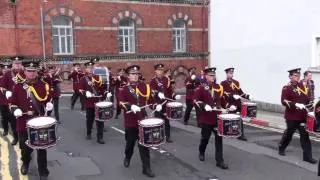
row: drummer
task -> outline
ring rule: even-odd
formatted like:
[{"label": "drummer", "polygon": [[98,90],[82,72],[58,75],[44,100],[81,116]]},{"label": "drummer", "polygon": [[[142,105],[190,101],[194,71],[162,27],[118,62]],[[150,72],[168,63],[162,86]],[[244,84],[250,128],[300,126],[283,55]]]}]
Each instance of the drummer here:
[{"label": "drummer", "polygon": [[199,160],[204,162],[205,158],[205,151],[210,138],[212,131],[215,136],[215,144],[216,152],[215,156],[216,162],[216,166],[222,169],[228,169],[227,163],[224,163],[223,156],[223,150],[222,137],[218,135],[216,128],[217,126],[217,112],[212,108],[218,108],[225,107],[226,104],[223,95],[224,91],[222,86],[216,83],[216,74],[215,72],[216,68],[212,67],[213,68],[208,68],[204,70],[206,81],[207,83],[199,86],[196,90],[194,94],[194,98],[195,104],[199,109],[199,116],[198,116],[200,124],[201,130],[201,141],[199,147]]},{"label": "drummer", "polygon": [[[29,165],[31,158],[31,153],[34,151],[28,146],[25,143],[28,137],[26,126],[26,122],[31,119],[38,116],[44,116],[47,112],[52,111],[53,105],[50,101],[51,97],[49,85],[40,79],[37,73],[37,70],[39,66],[38,62],[24,62],[26,81],[21,83],[16,84],[13,89],[11,102],[10,109],[17,118],[17,128],[19,139],[19,144],[21,151],[21,155],[22,165],[20,170],[21,174],[25,175],[28,173]],[[47,153],[46,149],[38,149],[37,154],[38,170],[41,180],[47,179],[49,172],[47,168]]]},{"label": "drummer", "polygon": [[[240,113],[241,109],[241,98],[252,100],[252,96],[243,92],[240,86],[240,82],[234,79],[233,78],[234,72],[234,68],[232,67],[230,67],[225,69],[227,79],[221,82],[222,87],[223,85],[224,92],[224,96],[227,102],[227,106],[231,109],[230,113]],[[238,139],[240,140],[247,141],[247,139],[244,134],[244,130],[243,121],[241,118],[241,135]]]},{"label": "drummer", "polygon": [[[128,75],[128,84],[123,87],[119,94],[119,100],[120,106],[124,111],[125,140],[126,140],[124,164],[125,167],[129,167],[131,158],[132,158],[135,143],[138,139],[139,130],[138,127],[138,122],[146,117],[146,113],[145,109],[141,109],[140,107],[145,105],[151,102],[150,89],[149,85],[141,81],[139,81],[140,67],[136,65],[132,65],[134,66],[130,66],[125,70]],[[142,163],[142,167],[143,169],[142,173],[149,177],[154,177],[155,175],[150,167],[150,153],[149,148],[138,144],[138,146]],[[161,110],[161,105],[157,106],[157,110]],[[128,111],[132,111],[129,114]]]},{"label": "drummer", "polygon": [[[85,62],[86,72],[85,76],[80,79],[79,91],[83,94],[82,95],[86,97],[84,101],[84,105],[86,110],[86,122],[87,134],[86,138],[87,140],[91,140],[92,127],[95,119],[95,103],[101,101],[105,94],[108,93],[102,83],[102,79],[98,76],[93,74],[93,70],[94,62],[91,61],[86,63]],[[105,144],[105,140],[104,142],[103,137],[104,122],[100,121],[96,121],[97,131],[97,142],[100,144]],[[109,95],[106,96],[110,96],[110,93]]]}]

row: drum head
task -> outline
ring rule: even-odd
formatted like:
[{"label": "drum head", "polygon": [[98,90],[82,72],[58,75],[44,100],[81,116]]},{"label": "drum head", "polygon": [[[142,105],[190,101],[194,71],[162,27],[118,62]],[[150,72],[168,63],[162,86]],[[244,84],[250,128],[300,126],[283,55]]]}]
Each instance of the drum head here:
[{"label": "drum head", "polygon": [[182,103],[178,102],[171,102],[167,103],[167,106],[170,107],[179,107],[183,106]]},{"label": "drum head", "polygon": [[256,103],[252,102],[244,102],[242,103],[248,106],[256,106]]},{"label": "drum head", "polygon": [[309,112],[308,115],[314,117],[315,117],[315,113],[313,112]]},{"label": "drum head", "polygon": [[102,101],[104,102],[99,102],[95,104],[97,107],[109,107],[113,105],[113,103],[112,102]]},{"label": "drum head", "polygon": [[41,127],[49,125],[56,123],[56,120],[54,118],[50,117],[35,117],[37,118],[33,118],[27,122],[27,126],[36,127]]},{"label": "drum head", "polygon": [[224,119],[228,119],[231,120],[229,119],[235,120],[240,119],[240,115],[234,114],[222,114],[218,116],[220,117],[219,118]]},{"label": "drum head", "polygon": [[143,126],[147,126],[145,127],[157,125],[164,123],[165,122],[161,119],[157,118],[148,118],[146,119],[145,119],[139,122],[140,125]]}]

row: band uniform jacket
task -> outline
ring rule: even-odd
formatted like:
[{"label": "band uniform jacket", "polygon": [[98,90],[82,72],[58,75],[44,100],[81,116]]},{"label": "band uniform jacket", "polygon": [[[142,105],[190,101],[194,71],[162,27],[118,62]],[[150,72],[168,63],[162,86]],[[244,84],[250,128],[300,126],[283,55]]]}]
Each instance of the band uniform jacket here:
[{"label": "band uniform jacket", "polygon": [[186,99],[191,100],[195,99],[193,98],[195,89],[200,85],[200,81],[196,78],[195,80],[192,80],[191,77],[189,77],[185,80],[186,92]]},{"label": "band uniform jacket", "polygon": [[12,71],[7,71],[2,77],[1,75],[0,83],[0,87],[1,91],[0,94],[2,94],[5,99],[2,98],[2,95],[0,95],[2,103],[4,103],[8,104],[9,102],[5,96],[6,91],[10,91],[12,92],[14,87],[17,83],[21,83],[25,81],[25,73],[24,75],[23,71],[18,72],[11,70]]},{"label": "band uniform jacket", "polygon": [[210,85],[208,84],[203,84],[198,87],[195,92],[194,97],[195,104],[199,109],[199,120],[200,124],[215,125],[217,125],[218,114],[220,114],[220,111],[205,111],[204,107],[205,107],[206,104],[212,107],[213,108],[219,108],[217,109],[223,108],[226,106],[226,102],[223,95],[224,91],[223,86],[215,83],[214,83]]},{"label": "band uniform jacket", "polygon": [[[26,114],[21,115],[23,116],[17,118],[16,125],[17,131],[19,132],[26,131],[26,122],[32,118],[38,116],[43,116],[45,113],[45,109],[46,103],[50,101],[51,99],[49,84],[37,78],[33,83],[29,82],[19,83],[15,85],[12,93],[12,97],[10,100],[10,109],[12,113],[18,108],[20,108],[23,113],[26,113],[28,111],[34,111],[33,115],[30,116]],[[34,96],[34,100],[38,103],[37,107],[33,102],[31,97],[32,95]]]},{"label": "band uniform jacket", "polygon": [[47,75],[42,79],[49,84],[50,88],[50,92],[52,97],[55,98],[59,98],[61,94],[60,84],[62,80],[60,76],[59,75],[49,76],[51,75]]},{"label": "band uniform jacket", "polygon": [[[103,99],[104,96],[106,91],[106,88],[103,84],[101,76],[93,75],[86,75],[80,79],[80,83],[79,90],[85,98],[84,103],[84,107],[87,108],[94,108],[96,103]],[[87,98],[86,95],[86,91],[88,91],[94,96],[103,96],[101,97],[93,97]]]},{"label": "band uniform jacket", "polygon": [[233,105],[236,106],[238,112],[239,111],[241,110],[241,99],[236,99],[232,96],[234,95],[238,95],[242,97],[242,98],[249,99],[249,95],[244,93],[241,88],[240,85],[239,81],[232,79],[230,80],[225,80],[220,83],[223,86],[225,99],[227,103],[227,105],[225,106],[229,107]]},{"label": "band uniform jacket", "polygon": [[305,109],[299,110],[295,105],[296,103],[300,103],[305,105],[308,108],[314,104],[309,104],[310,102],[309,93],[310,93],[307,87],[300,82],[298,83],[292,83],[290,82],[282,88],[281,101],[282,105],[286,106],[285,107],[285,112],[284,116],[286,120],[295,121],[306,121],[307,115],[307,110]]},{"label": "band uniform jacket", "polygon": [[79,92],[80,84],[80,80],[84,75],[85,74],[80,71],[78,73],[77,71],[73,71],[70,75],[69,73],[68,80],[72,80],[73,82],[73,89],[75,92]]},{"label": "band uniform jacket", "polygon": [[138,127],[138,122],[142,120],[146,117],[146,113],[145,108],[141,109],[141,112],[135,112],[137,113],[132,112],[128,113],[127,112],[131,110],[131,105],[136,105],[140,107],[148,104],[152,104],[153,100],[151,96],[151,92],[150,87],[149,85],[141,81],[133,84],[128,84],[122,88],[119,92],[119,103],[121,108],[124,109],[124,122],[125,128],[136,127],[134,128]]}]

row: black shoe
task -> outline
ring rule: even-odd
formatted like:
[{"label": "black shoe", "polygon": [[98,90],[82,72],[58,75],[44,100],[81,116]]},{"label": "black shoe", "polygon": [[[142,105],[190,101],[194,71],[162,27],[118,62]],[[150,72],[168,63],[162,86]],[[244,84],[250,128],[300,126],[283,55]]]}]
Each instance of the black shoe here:
[{"label": "black shoe", "polygon": [[22,175],[26,175],[28,172],[28,167],[29,169],[28,165],[27,165],[23,163],[20,169],[20,171]]},{"label": "black shoe", "polygon": [[86,137],[87,140],[91,140],[92,138],[90,134],[89,133]]},{"label": "black shoe", "polygon": [[312,164],[316,164],[317,162],[318,161],[312,158],[303,158],[303,162],[304,161],[308,162]]},{"label": "black shoe", "polygon": [[100,139],[97,139],[97,142],[100,144],[105,144],[105,142],[102,138],[98,138]]},{"label": "black shoe", "polygon": [[244,136],[239,136],[241,137],[236,138],[243,141],[247,141],[247,138]]},{"label": "black shoe", "polygon": [[278,150],[278,154],[282,156],[285,156],[285,151],[283,150]]},{"label": "black shoe", "polygon": [[199,154],[199,159],[200,161],[204,161],[205,160],[205,156],[203,154]]},{"label": "black shoe", "polygon": [[188,125],[188,122],[184,121],[184,125]]},{"label": "black shoe", "polygon": [[172,143],[173,141],[169,138],[167,138],[166,141],[168,143]]},{"label": "black shoe", "polygon": [[144,168],[142,173],[147,176],[150,177],[155,177],[155,175],[150,168]]},{"label": "black shoe", "polygon": [[216,164],[216,166],[222,169],[228,169],[228,165],[223,162],[220,162]]},{"label": "black shoe", "polygon": [[13,146],[17,144],[18,143],[18,139],[16,138],[14,138],[11,143],[12,146],[13,144]]},{"label": "black shoe", "polygon": [[130,166],[130,159],[126,158],[125,158],[123,164],[125,168],[126,166],[126,168]]},{"label": "black shoe", "polygon": [[48,177],[46,176],[40,176],[40,180],[48,180]]},{"label": "black shoe", "polygon": [[9,135],[8,134],[8,131],[3,131],[2,135],[5,136]]},{"label": "black shoe", "polygon": [[107,132],[107,128],[105,127],[104,126],[103,132]]}]

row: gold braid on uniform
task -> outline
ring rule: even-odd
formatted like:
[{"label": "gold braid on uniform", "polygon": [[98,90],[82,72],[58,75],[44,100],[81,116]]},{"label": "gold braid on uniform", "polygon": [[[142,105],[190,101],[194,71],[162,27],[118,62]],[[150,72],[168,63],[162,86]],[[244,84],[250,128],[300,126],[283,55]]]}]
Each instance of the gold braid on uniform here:
[{"label": "gold braid on uniform", "polygon": [[146,84],[146,94],[142,94],[140,90],[137,88],[135,90],[136,94],[146,98],[148,100],[150,97],[150,88],[149,84]]},{"label": "gold braid on uniform", "polygon": [[95,83],[96,83],[100,86],[102,86],[102,78],[103,77],[99,76],[99,80],[97,81],[93,76],[92,78],[92,82]]},{"label": "gold braid on uniform", "polygon": [[168,80],[167,88],[171,87],[170,86],[170,81],[171,81],[169,77],[165,76]]},{"label": "gold braid on uniform", "polygon": [[38,101],[46,101],[48,97],[49,93],[49,86],[46,82],[45,87],[46,94],[45,97],[41,98],[43,97],[40,97],[33,86],[29,86],[28,89],[29,92],[32,92],[35,97]]},{"label": "gold braid on uniform", "polygon": [[220,93],[220,97],[222,97],[223,93],[223,86],[221,85],[219,85],[219,89],[212,88],[211,93],[212,98],[213,97],[214,91],[218,93]]},{"label": "gold braid on uniform", "polygon": [[240,84],[238,87],[233,81],[231,84],[231,88],[234,89],[240,89]]},{"label": "gold braid on uniform", "polygon": [[26,81],[26,79],[24,79],[18,72],[15,77],[17,83],[22,83]]},{"label": "gold braid on uniform", "polygon": [[309,94],[308,93],[308,89],[304,84],[304,89],[306,90],[303,90],[299,87],[297,87],[297,91],[300,93],[298,94],[303,93],[305,95]]}]

